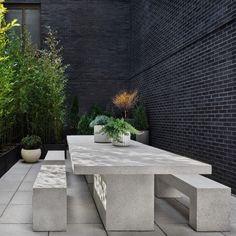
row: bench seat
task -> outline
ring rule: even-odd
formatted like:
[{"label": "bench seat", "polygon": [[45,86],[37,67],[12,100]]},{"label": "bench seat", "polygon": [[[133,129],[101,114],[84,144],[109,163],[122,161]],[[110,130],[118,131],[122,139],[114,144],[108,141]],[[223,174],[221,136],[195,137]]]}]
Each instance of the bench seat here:
[{"label": "bench seat", "polygon": [[65,153],[62,149],[62,151],[48,151],[44,160],[43,164],[48,165],[65,165]]},{"label": "bench seat", "polygon": [[66,231],[67,221],[67,194],[66,171],[65,166],[61,165],[42,165],[39,173],[33,186],[33,196],[32,200],[33,216],[33,231]]},{"label": "bench seat", "polygon": [[155,192],[157,197],[165,198],[174,197],[179,197],[181,192],[190,198],[189,217],[189,224],[197,231],[230,231],[230,203],[231,189],[217,182],[200,175],[156,175],[155,180]]}]

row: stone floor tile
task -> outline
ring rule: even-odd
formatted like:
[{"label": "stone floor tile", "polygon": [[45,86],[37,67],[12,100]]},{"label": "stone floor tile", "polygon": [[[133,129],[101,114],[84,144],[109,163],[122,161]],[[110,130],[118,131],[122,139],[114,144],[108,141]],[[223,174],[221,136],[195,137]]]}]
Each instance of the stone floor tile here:
[{"label": "stone floor tile", "polygon": [[156,198],[155,201],[155,221],[158,225],[160,223],[179,224],[188,223],[188,209],[174,199],[167,200],[159,199]]},{"label": "stone floor tile", "polygon": [[68,189],[67,190],[67,200],[68,204],[77,205],[94,205],[94,201],[92,197],[90,192],[85,191],[80,192],[75,189],[70,189],[72,188]]},{"label": "stone floor tile", "polygon": [[25,176],[27,174],[25,173],[19,173],[17,174],[13,173],[9,172],[11,173],[6,173],[6,174],[2,176],[1,180],[6,181],[17,182],[21,182]]},{"label": "stone floor tile", "polygon": [[82,205],[69,205],[68,203],[68,223],[71,224],[100,224],[101,222],[99,215],[95,206],[87,205],[86,204]]},{"label": "stone floor tile", "polygon": [[12,198],[15,193],[16,192],[10,191],[11,192],[5,191],[0,191],[0,204],[8,204],[10,202]]},{"label": "stone floor tile", "polygon": [[186,224],[159,224],[159,227],[167,234],[165,235],[172,236],[222,236],[224,235],[220,232],[197,232],[195,231]]},{"label": "stone floor tile", "polygon": [[30,205],[14,205],[10,204],[5,210],[1,218],[0,219],[0,224],[4,223],[15,224],[31,224],[32,222],[32,206]]},{"label": "stone floor tile", "polygon": [[[7,206],[6,204],[1,204],[0,207],[0,217],[1,217],[4,211]],[[0,233],[0,235],[1,235],[1,234]]]},{"label": "stone floor tile", "polygon": [[29,205],[27,204],[31,205],[32,203],[32,192],[25,192],[17,191],[11,201],[10,204],[14,204]]},{"label": "stone floor tile", "polygon": [[23,181],[20,186],[18,190],[19,191],[31,191],[32,192],[33,191],[33,187],[34,181]]},{"label": "stone floor tile", "polygon": [[231,228],[230,232],[223,232],[223,235],[226,236],[236,236],[236,224],[231,224]]},{"label": "stone floor tile", "polygon": [[48,232],[33,232],[32,229],[32,225],[30,224],[0,224],[0,235],[3,236],[48,236]]},{"label": "stone floor tile", "polygon": [[107,236],[107,235],[102,225],[100,224],[68,224],[67,227],[67,232],[51,232],[50,231],[49,236]]},{"label": "stone floor tile", "polygon": [[108,234],[108,236],[165,236],[165,235],[158,226],[155,225],[155,230],[152,232],[138,232],[140,231],[134,232],[111,232],[113,231],[107,232]]},{"label": "stone floor tile", "polygon": [[16,191],[18,188],[20,184],[20,182],[9,181],[3,180],[0,179],[0,192],[7,191],[7,192],[12,191]]}]

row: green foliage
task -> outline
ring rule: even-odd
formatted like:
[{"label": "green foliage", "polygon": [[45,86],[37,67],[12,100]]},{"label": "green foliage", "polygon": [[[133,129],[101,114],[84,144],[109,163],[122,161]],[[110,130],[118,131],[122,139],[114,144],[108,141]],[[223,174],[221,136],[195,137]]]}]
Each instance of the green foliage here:
[{"label": "green foliage", "polygon": [[3,50],[0,50],[0,57],[7,57],[0,65],[0,73],[1,77],[0,84],[0,134],[3,129],[2,125],[7,121],[10,126],[14,123],[17,117],[21,138],[27,134],[35,134],[40,136],[46,143],[59,142],[61,138],[64,124],[65,112],[65,88],[67,80],[65,76],[65,71],[67,66],[63,65],[61,54],[61,49],[53,31],[49,29],[45,42],[45,49],[39,51],[31,43],[30,35],[26,32],[24,34],[24,45],[22,45],[22,40],[13,33],[7,35],[7,42]]},{"label": "green foliage", "polygon": [[102,128],[101,133],[105,133],[111,138],[116,141],[120,142],[120,136],[124,134],[126,135],[129,133],[133,134],[137,134],[138,132],[132,125],[127,122],[122,118],[123,119],[118,119],[110,118],[107,124]]},{"label": "green foliage", "polygon": [[72,100],[72,104],[70,109],[69,120],[69,127],[74,130],[78,129],[77,128],[77,127],[79,120],[79,109],[78,96],[74,96]]},{"label": "green foliage", "polygon": [[[5,18],[5,14],[7,13],[7,9],[3,6],[4,0],[0,0],[0,51],[3,50],[7,42],[6,32],[10,30],[12,28],[16,26],[19,26],[16,19],[13,20],[13,21],[6,23]],[[0,55],[0,62],[6,59],[4,58],[6,57],[1,57]]]},{"label": "green foliage", "polygon": [[93,133],[93,128],[92,128],[89,126],[93,119],[90,115],[85,114],[83,115],[82,115],[78,124],[78,131],[80,135],[92,135]]},{"label": "green foliage", "polygon": [[108,122],[110,118],[108,116],[104,115],[98,115],[100,116],[96,116],[96,118],[90,123],[90,127],[92,128],[96,125],[106,125]]},{"label": "green foliage", "polygon": [[103,109],[98,105],[96,104],[94,105],[93,105],[89,114],[94,120],[95,118],[95,117],[99,115],[103,115],[104,113]]},{"label": "green foliage", "polygon": [[134,121],[134,127],[139,130],[147,130],[149,128],[148,119],[147,115],[146,110],[143,104],[139,104],[141,105],[138,105],[135,109],[133,113]]},{"label": "green foliage", "polygon": [[24,149],[32,150],[33,149],[37,149],[41,147],[42,143],[41,138],[39,136],[33,135],[29,136],[29,135],[25,137],[21,140],[21,144]]}]

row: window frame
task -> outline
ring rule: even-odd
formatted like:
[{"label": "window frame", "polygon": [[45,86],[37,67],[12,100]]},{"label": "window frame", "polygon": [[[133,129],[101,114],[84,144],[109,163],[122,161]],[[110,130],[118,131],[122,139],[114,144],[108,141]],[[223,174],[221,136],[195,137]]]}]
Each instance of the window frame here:
[{"label": "window frame", "polygon": [[22,32],[25,25],[25,10],[34,9],[39,11],[39,43],[38,47],[40,50],[41,46],[41,9],[40,4],[28,3],[30,4],[20,3],[6,3],[4,4],[8,11],[13,10],[22,10],[22,25],[20,25],[21,31]]}]

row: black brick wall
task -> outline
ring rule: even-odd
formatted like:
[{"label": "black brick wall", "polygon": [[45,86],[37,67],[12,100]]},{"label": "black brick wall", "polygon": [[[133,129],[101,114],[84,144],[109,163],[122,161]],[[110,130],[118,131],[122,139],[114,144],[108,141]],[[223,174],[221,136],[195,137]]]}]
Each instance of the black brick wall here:
[{"label": "black brick wall", "polygon": [[151,138],[151,145],[209,163],[213,165],[213,178],[233,188],[234,193],[236,193],[236,19],[236,3],[232,0],[216,0],[212,1],[190,0],[177,0],[169,1],[143,0],[137,1],[131,0],[131,46],[130,85],[138,88],[147,107],[150,122]]},{"label": "black brick wall", "polygon": [[41,0],[41,14],[42,34],[44,35],[44,26],[50,25],[54,29],[58,31],[58,35],[64,48],[64,56],[65,62],[71,65],[68,70],[69,74],[68,95],[78,95],[80,104],[81,111],[87,111],[94,103],[99,104],[104,106],[111,101],[111,97],[120,89],[126,86],[126,82],[128,77],[129,65],[129,3],[125,0],[76,0]]}]

